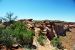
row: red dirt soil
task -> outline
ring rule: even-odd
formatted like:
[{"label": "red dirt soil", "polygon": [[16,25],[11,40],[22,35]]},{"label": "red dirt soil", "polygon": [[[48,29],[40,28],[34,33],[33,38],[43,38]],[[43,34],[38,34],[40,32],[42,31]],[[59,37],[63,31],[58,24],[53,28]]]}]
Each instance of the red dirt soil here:
[{"label": "red dirt soil", "polygon": [[60,37],[62,43],[65,48],[67,48],[67,50],[74,50],[75,46],[75,28],[70,29],[71,31],[72,32],[67,32],[66,34],[68,35],[64,37]]}]

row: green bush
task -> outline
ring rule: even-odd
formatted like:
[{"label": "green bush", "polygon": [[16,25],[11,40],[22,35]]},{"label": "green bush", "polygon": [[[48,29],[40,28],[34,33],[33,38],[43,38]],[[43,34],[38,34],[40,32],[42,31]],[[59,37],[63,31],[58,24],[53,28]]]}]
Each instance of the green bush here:
[{"label": "green bush", "polygon": [[39,43],[39,44],[43,46],[46,39],[46,36],[42,33],[41,33],[38,38],[37,40]]},{"label": "green bush", "polygon": [[11,28],[13,32],[14,33],[12,33],[14,37],[16,37],[18,43],[20,43],[22,45],[32,45],[34,33],[33,31],[27,29],[26,24],[25,24],[21,22],[18,22],[14,23],[12,26],[11,24]]},{"label": "green bush", "polygon": [[52,42],[53,46],[57,47],[60,42],[59,39],[60,38],[54,37],[52,41],[51,39],[51,44]]},{"label": "green bush", "polygon": [[[15,22],[15,23],[9,26],[4,29],[1,28],[0,31],[0,43],[6,45],[8,47],[6,48],[11,48],[12,45],[16,43],[18,43],[22,45],[22,46],[27,45],[32,45],[34,33],[33,31],[27,29],[26,24],[25,24],[21,22]],[[15,39],[17,40],[14,40]]]},{"label": "green bush", "polygon": [[59,38],[58,37],[54,37],[51,41],[51,44],[55,47],[60,48],[58,49],[63,49],[62,43],[61,43]]},{"label": "green bush", "polygon": [[0,29],[0,44],[2,44],[6,46],[6,47],[11,49],[11,48],[14,43],[13,38],[10,32],[13,32],[9,30],[11,29],[7,28],[5,29]]}]

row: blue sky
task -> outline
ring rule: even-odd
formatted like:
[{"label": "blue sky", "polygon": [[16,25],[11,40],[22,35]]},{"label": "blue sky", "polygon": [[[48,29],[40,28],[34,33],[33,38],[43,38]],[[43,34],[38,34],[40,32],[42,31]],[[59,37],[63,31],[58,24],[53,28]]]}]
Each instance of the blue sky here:
[{"label": "blue sky", "polygon": [[10,11],[14,13],[14,15],[17,15],[18,17],[18,19],[21,19],[26,18],[28,18],[26,19],[31,18],[35,20],[42,20],[46,19],[51,20],[59,20],[64,21],[75,22],[75,0],[0,0],[0,16],[2,17],[6,15],[7,14],[5,13]]}]

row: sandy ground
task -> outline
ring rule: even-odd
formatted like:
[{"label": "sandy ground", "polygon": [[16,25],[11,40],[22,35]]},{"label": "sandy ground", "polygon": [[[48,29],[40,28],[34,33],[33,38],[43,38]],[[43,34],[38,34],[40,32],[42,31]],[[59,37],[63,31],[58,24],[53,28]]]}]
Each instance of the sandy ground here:
[{"label": "sandy ground", "polygon": [[62,37],[60,38],[62,43],[63,44],[66,49],[67,47],[67,50],[74,50],[75,46],[75,28],[71,29],[70,28],[71,32],[69,32],[65,33],[68,35],[64,37]]}]

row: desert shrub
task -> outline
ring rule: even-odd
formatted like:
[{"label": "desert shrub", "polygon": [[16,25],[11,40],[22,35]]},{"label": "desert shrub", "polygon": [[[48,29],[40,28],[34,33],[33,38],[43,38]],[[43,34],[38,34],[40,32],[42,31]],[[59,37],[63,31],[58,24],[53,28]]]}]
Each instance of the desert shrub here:
[{"label": "desert shrub", "polygon": [[4,29],[1,25],[0,30],[0,44],[2,44],[3,40],[2,40],[4,36],[3,35],[4,32],[3,31]]},{"label": "desert shrub", "polygon": [[62,43],[61,43],[59,38],[58,37],[54,37],[51,41],[51,44],[55,47],[60,48],[58,49],[63,49]]},{"label": "desert shrub", "polygon": [[5,27],[6,26],[1,23],[0,25],[0,29],[4,29]]},{"label": "desert shrub", "polygon": [[51,44],[52,42],[53,46],[57,47],[57,46],[59,43],[59,38],[55,37],[54,37],[52,41],[51,39]]},{"label": "desert shrub", "polygon": [[[6,45],[7,48],[11,48],[12,45],[16,43],[17,43],[23,46],[26,45],[27,47],[27,45],[31,46],[33,41],[34,32],[30,30],[27,29],[26,24],[25,24],[21,22],[16,22],[12,24],[13,25],[8,26],[4,29],[1,28],[0,31],[0,43]],[[15,39],[16,39],[16,40],[15,41]]]},{"label": "desert shrub", "polygon": [[26,24],[25,24],[21,22],[18,22],[14,23],[14,24],[10,26],[13,32],[12,34],[14,38],[15,37],[17,42],[23,46],[26,45],[32,45],[34,33],[33,31],[27,29]]},{"label": "desert shrub", "polygon": [[2,23],[2,19],[0,19],[0,25]]},{"label": "desert shrub", "polygon": [[0,44],[4,45],[8,48],[6,49],[10,48],[11,50],[11,48],[14,43],[13,38],[11,34],[12,31],[8,28],[4,29],[1,29],[0,32]]},{"label": "desert shrub", "polygon": [[1,17],[1,21],[2,19],[4,23],[2,23],[6,26],[9,26],[14,23],[14,22],[17,18],[18,17],[13,15],[15,14],[11,12],[7,12],[6,15],[7,16]]},{"label": "desert shrub", "polygon": [[2,40],[2,28],[0,26],[0,45],[2,43],[1,38]]},{"label": "desert shrub", "polygon": [[43,46],[46,39],[46,36],[42,33],[41,33],[38,38],[37,40],[39,43],[39,44]]}]

